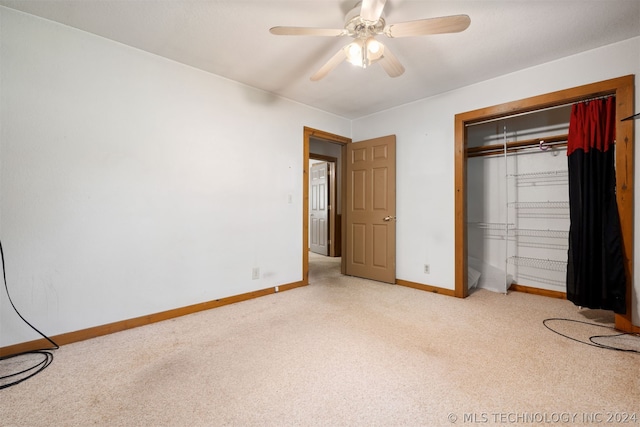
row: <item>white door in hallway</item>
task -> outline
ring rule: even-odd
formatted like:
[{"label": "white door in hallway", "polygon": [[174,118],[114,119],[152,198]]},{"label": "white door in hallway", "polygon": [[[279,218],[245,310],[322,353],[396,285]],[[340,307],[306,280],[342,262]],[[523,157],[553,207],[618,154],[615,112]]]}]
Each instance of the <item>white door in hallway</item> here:
[{"label": "white door in hallway", "polygon": [[329,233],[328,202],[329,198],[328,187],[328,163],[324,162],[311,165],[310,182],[310,206],[309,210],[310,214],[309,222],[310,226],[310,251],[327,256],[329,253],[328,239]]}]

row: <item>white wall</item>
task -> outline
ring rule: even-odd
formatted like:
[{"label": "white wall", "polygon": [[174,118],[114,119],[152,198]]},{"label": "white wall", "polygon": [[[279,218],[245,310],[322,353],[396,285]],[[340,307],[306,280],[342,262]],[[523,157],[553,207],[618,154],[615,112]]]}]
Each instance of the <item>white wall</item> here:
[{"label": "white wall", "polygon": [[[349,121],[81,31],[0,7],[0,237],[4,246],[7,277],[12,298],[24,316],[50,336],[302,280],[302,157],[303,125],[342,135],[351,134]],[[0,347],[39,338],[10,309],[4,291],[0,291]],[[261,279],[252,280],[252,267],[260,267]]]},{"label": "white wall", "polygon": [[[454,290],[454,115],[463,112],[630,74],[640,75],[640,37],[618,43],[524,70],[352,121],[352,139],[356,141],[391,134],[397,134],[397,278]],[[637,296],[640,292],[640,269],[636,268],[634,282],[634,324],[640,324],[640,309]],[[640,259],[639,233],[635,234],[635,265]],[[424,274],[421,267],[429,262],[431,274]],[[640,106],[640,91],[636,89],[636,106]],[[636,163],[640,165],[640,150],[636,150]],[[640,132],[636,132],[636,144],[640,139]],[[636,220],[635,228],[640,230],[640,223]],[[640,202],[640,195],[636,194],[635,200]]]}]

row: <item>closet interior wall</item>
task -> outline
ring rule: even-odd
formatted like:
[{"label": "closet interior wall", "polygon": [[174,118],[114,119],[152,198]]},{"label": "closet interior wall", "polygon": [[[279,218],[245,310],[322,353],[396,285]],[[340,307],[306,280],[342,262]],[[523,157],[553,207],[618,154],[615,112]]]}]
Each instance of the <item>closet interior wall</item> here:
[{"label": "closet interior wall", "polygon": [[482,154],[482,147],[525,141],[535,141],[568,133],[571,106],[570,105],[467,126],[467,146],[469,150],[481,150],[472,155],[468,152],[467,169],[468,266],[480,268],[481,276],[476,286],[505,293],[511,284],[566,294],[566,270],[569,222],[568,171],[565,145],[536,144],[508,152],[504,147],[500,153]]}]

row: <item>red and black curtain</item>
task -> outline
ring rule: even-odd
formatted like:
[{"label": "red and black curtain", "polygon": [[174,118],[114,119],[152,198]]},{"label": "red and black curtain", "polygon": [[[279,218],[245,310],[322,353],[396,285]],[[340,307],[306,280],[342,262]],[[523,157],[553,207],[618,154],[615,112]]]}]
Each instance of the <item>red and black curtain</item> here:
[{"label": "red and black curtain", "polygon": [[573,105],[570,119],[567,150],[569,179],[570,225],[567,273],[567,298],[576,305],[589,308],[611,310],[619,314],[626,314],[626,286],[621,231],[616,198],[615,165],[615,97],[578,103]]}]

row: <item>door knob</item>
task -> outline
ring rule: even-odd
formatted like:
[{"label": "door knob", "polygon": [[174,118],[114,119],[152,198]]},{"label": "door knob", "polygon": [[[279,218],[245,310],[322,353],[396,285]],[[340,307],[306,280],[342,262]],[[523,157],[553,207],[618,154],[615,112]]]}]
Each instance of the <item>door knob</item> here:
[{"label": "door knob", "polygon": [[394,219],[396,218],[391,216],[387,216],[383,218],[384,219],[382,220],[387,222],[393,219]]}]

